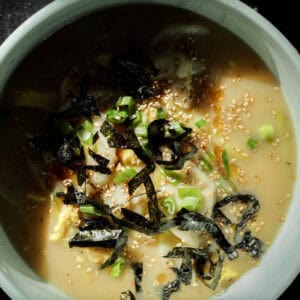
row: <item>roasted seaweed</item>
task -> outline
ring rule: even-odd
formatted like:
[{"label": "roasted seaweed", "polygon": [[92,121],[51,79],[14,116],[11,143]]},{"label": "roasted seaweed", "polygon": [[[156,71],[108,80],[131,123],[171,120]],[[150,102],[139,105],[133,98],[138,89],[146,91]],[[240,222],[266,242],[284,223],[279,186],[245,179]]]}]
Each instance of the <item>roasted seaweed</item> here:
[{"label": "roasted seaweed", "polygon": [[[213,262],[209,255],[207,259],[203,260],[203,258],[197,258],[196,260],[195,267],[196,273],[202,281],[206,286],[213,290],[217,287],[221,277],[222,273],[224,258],[224,256],[222,252],[218,251],[213,254],[217,254],[218,258],[216,262]],[[204,271],[206,262],[207,263],[209,263],[209,268],[208,273]]]},{"label": "roasted seaweed", "polygon": [[107,166],[109,162],[109,160],[102,156],[98,154],[97,154],[90,149],[88,149],[88,154],[95,160],[98,165],[94,166],[95,165],[90,166],[90,165],[85,166],[85,169],[93,170],[97,172],[99,172],[103,174],[111,174],[111,171]]},{"label": "roasted seaweed", "polygon": [[[172,130],[171,122],[165,119],[158,119],[150,123],[147,130],[147,134],[149,142],[149,147],[151,154],[151,156],[157,164],[164,165],[166,169],[176,170],[183,168],[185,162],[191,158],[198,150],[194,145],[185,139],[192,131],[191,129],[184,126],[180,125],[181,132],[179,135],[173,128]],[[163,154],[161,150],[162,146],[167,147],[171,150],[171,156],[170,160],[163,160]],[[183,151],[183,145],[186,148],[191,148],[187,151]]]},{"label": "roasted seaweed", "polygon": [[110,222],[107,218],[108,217],[100,216],[99,217],[91,219],[81,219],[82,224],[80,225],[79,229],[80,231],[91,230],[108,229],[108,228],[112,229],[116,227],[115,225]]},{"label": "roasted seaweed", "polygon": [[122,292],[120,296],[120,300],[136,300],[136,299],[133,293],[129,290]]},{"label": "roasted seaweed", "polygon": [[167,300],[170,298],[171,294],[180,290],[181,281],[180,281],[179,277],[179,273],[178,269],[174,268],[173,267],[173,271],[176,273],[177,277],[176,279],[172,281],[167,283],[162,289],[161,294],[161,300]]},{"label": "roasted seaweed", "polygon": [[128,183],[129,194],[132,195],[134,192],[140,185],[145,183],[148,179],[149,175],[153,172],[154,168],[154,167],[150,166],[152,167],[146,167],[144,168],[133,177]]},{"label": "roasted seaweed", "polygon": [[178,277],[183,284],[188,285],[191,283],[192,275],[192,261],[193,259],[202,260],[206,260],[208,256],[207,252],[208,251],[195,248],[185,247],[176,247],[169,251],[168,254],[164,257],[173,258],[181,258],[182,262],[179,270],[178,271]]},{"label": "roasted seaweed", "polygon": [[113,57],[111,65],[109,69],[110,73],[115,77],[115,79],[120,85],[122,90],[127,94],[139,99],[144,99],[155,96],[156,92],[153,86],[153,81],[154,77],[158,74],[159,70],[154,66],[152,62],[149,58],[142,50],[133,49],[127,53],[117,56]]},{"label": "roasted seaweed", "polygon": [[143,292],[142,291],[142,287],[141,287],[143,272],[143,263],[141,262],[137,262],[139,263],[133,263],[131,266],[134,272],[135,289],[137,293]]},{"label": "roasted seaweed", "polygon": [[126,140],[108,121],[104,121],[102,125],[101,126],[100,131],[107,139],[107,141],[110,147],[115,148],[127,148]]},{"label": "roasted seaweed", "polygon": [[103,269],[111,265],[115,262],[122,252],[123,251],[128,239],[128,237],[125,231],[122,231],[117,238],[116,243],[114,247],[115,248],[112,253],[110,257],[102,264],[101,268]]},{"label": "roasted seaweed", "polygon": [[222,249],[228,255],[229,259],[234,259],[238,257],[238,254],[234,247],[228,242],[224,235],[222,231],[215,222],[198,213],[194,212],[187,212],[183,210],[179,214],[182,219],[178,228],[179,230],[186,231],[201,231],[205,230],[213,237],[216,242]]},{"label": "roasted seaweed", "polygon": [[246,231],[241,242],[235,245],[236,250],[237,249],[240,249],[247,252],[251,257],[255,258],[259,258],[263,251],[262,250],[262,241],[252,235],[250,231]]},{"label": "roasted seaweed", "polygon": [[101,229],[103,230],[87,230],[81,231],[75,234],[69,241],[69,246],[72,247],[96,247],[113,248],[117,246],[119,238],[123,235],[124,231],[119,229],[115,230]]},{"label": "roasted seaweed", "polygon": [[80,205],[85,204],[86,200],[86,193],[80,192],[79,191],[75,189],[73,185],[69,185],[67,189],[67,193],[60,192],[56,193],[56,196],[63,199],[65,205],[66,204],[76,204]]},{"label": "roasted seaweed", "polygon": [[255,217],[256,213],[260,210],[260,205],[258,201],[255,196],[247,194],[240,194],[238,195],[231,195],[226,197],[222,200],[216,203],[214,207],[213,213],[213,217],[215,220],[218,219],[226,225],[232,224],[231,220],[221,211],[221,208],[231,203],[236,203],[240,202],[243,203],[248,204],[249,208],[244,212],[238,224],[236,224],[237,229],[237,232],[239,232],[244,228],[248,221]]}]

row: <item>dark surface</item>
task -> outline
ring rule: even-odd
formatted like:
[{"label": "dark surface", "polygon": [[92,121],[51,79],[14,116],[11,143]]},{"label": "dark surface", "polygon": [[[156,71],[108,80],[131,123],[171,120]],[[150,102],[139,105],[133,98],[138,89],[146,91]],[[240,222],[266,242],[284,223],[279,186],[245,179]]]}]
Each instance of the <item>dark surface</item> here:
[{"label": "dark surface", "polygon": [[[249,0],[244,0],[248,5],[256,9],[279,29],[291,42],[299,51],[300,47],[300,42],[299,33],[292,29],[296,27],[295,21],[298,25],[298,20],[292,20],[292,12],[297,10],[298,2],[296,1],[286,0],[283,6],[282,0],[277,2],[273,1]],[[47,4],[51,2],[51,0],[0,0],[0,44],[4,41],[7,36],[20,24],[35,12]],[[300,277],[299,275],[289,288],[280,298],[280,300],[293,299],[293,295],[297,295],[297,284],[300,285]],[[9,299],[0,288],[0,299],[5,300]],[[259,300],[265,300],[263,299],[256,299]]]}]

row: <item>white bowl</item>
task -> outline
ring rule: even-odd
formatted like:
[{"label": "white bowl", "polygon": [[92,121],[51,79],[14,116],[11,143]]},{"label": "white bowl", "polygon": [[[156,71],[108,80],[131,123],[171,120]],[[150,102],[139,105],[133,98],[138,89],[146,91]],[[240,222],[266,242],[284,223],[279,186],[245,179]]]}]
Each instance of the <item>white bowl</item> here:
[{"label": "white bowl", "polygon": [[[3,44],[0,48],[0,91],[2,90],[10,75],[28,52],[52,33],[67,24],[93,11],[117,5],[132,3],[158,3],[183,8],[203,15],[229,29],[252,47],[269,67],[279,81],[290,108],[297,136],[300,135],[300,107],[299,103],[300,95],[300,58],[298,53],[285,38],[282,34],[260,15],[242,3],[236,0],[151,0],[147,1],[141,0],[56,0],[33,16],[20,26]],[[300,183],[296,185],[294,195],[286,221],[283,225],[275,241],[263,257],[260,266],[250,271],[224,293],[213,298],[234,300],[261,299],[265,300],[278,298],[300,271],[300,257],[299,253],[300,245],[300,223]],[[9,241],[2,227],[0,225],[0,285],[12,299],[69,299],[55,288],[44,282],[30,269],[18,254]],[[299,182],[300,169],[298,164],[297,177]],[[299,138],[297,143],[300,150]]]}]

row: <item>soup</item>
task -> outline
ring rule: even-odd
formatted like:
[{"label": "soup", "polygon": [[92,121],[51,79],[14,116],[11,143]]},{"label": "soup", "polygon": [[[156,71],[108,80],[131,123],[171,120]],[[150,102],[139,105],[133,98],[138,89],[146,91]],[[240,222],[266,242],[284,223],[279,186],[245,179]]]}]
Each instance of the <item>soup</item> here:
[{"label": "soup", "polygon": [[85,18],[66,27],[48,39],[28,56],[9,81],[1,102],[1,135],[10,139],[1,146],[1,220],[19,252],[42,278],[76,299],[135,299],[206,299],[228,287],[254,266],[259,266],[260,258],[272,242],[285,217],[294,186],[296,163],[295,137],[288,110],[278,82],[255,53],[229,32],[204,18],[185,11],[168,7],[143,5],[114,8]]}]

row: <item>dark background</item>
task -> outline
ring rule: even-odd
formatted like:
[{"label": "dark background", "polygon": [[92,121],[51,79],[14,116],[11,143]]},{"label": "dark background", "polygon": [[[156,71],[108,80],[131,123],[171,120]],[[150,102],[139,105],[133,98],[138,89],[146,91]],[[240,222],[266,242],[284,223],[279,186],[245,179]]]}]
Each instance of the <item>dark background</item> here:
[{"label": "dark background", "polygon": [[[299,23],[299,16],[295,18],[293,12],[297,12],[298,1],[287,0],[285,1],[274,1],[252,0],[243,0],[243,2],[256,9],[279,29],[299,51],[300,47],[300,40],[299,33],[295,29]],[[0,44],[4,41],[7,36],[20,24],[35,12],[52,1],[50,0],[0,0]],[[280,298],[280,300],[294,299],[293,295],[297,295],[297,284],[300,285],[300,274],[285,293]],[[0,288],[0,300],[7,300],[9,299]],[[256,299],[259,300],[265,300],[263,299]]]}]

